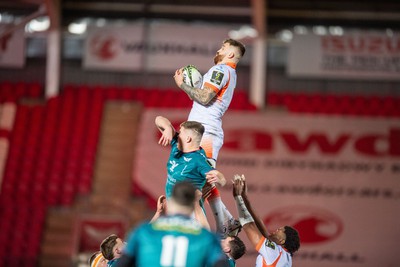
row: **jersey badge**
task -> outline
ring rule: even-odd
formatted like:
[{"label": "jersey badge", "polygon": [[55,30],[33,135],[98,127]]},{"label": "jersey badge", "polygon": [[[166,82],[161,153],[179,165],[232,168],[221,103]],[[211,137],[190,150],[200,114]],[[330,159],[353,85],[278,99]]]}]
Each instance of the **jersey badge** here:
[{"label": "jersey badge", "polygon": [[267,239],[265,245],[270,248],[275,250],[276,247],[274,242],[271,241]]},{"label": "jersey badge", "polygon": [[224,73],[222,72],[217,71],[213,71],[210,81],[218,85],[221,85],[224,75]]}]

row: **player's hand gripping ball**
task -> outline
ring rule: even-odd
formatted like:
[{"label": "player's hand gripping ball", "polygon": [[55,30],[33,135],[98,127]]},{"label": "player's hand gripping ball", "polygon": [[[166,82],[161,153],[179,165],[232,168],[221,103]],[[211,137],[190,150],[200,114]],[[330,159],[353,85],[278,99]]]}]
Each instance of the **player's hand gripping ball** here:
[{"label": "player's hand gripping ball", "polygon": [[202,84],[202,80],[203,78],[199,70],[193,65],[188,65],[183,68],[183,82],[188,85],[195,88],[201,88]]}]

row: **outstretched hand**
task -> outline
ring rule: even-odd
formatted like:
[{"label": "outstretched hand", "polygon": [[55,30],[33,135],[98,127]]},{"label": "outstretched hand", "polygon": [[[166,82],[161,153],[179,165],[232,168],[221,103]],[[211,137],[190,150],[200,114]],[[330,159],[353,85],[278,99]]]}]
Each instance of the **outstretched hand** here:
[{"label": "outstretched hand", "polygon": [[174,77],[173,75],[176,84],[180,89],[183,82],[183,68],[180,69],[177,69],[175,72]]},{"label": "outstretched hand", "polygon": [[226,180],[223,174],[217,170],[213,170],[209,171],[206,175],[207,182],[211,183],[209,184],[217,183],[222,186],[224,186],[226,184]]},{"label": "outstretched hand", "polygon": [[233,181],[232,179],[233,187],[233,192],[232,192],[234,197],[237,196],[245,196],[247,192],[247,187],[245,179],[245,177],[242,173],[242,175],[235,174],[234,177]]},{"label": "outstretched hand", "polygon": [[158,144],[163,145],[161,146],[166,146],[170,144],[172,140],[174,133],[174,131],[170,128],[166,128],[162,133],[162,134],[158,142]]}]

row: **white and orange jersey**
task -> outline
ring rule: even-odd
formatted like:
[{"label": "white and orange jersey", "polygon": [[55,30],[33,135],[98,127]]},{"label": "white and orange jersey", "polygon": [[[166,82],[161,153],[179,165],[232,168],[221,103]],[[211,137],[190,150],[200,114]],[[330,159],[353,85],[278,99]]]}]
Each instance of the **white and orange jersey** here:
[{"label": "white and orange jersey", "polygon": [[267,238],[263,237],[259,242],[256,247],[259,254],[256,260],[256,267],[292,267],[292,258],[288,252],[281,246],[272,241],[268,240]]},{"label": "white and orange jersey", "polygon": [[215,98],[207,105],[202,105],[194,101],[191,111],[188,118],[189,121],[198,121],[204,125],[206,133],[208,133],[219,136],[223,139],[222,124],[222,117],[228,108],[232,100],[237,81],[236,64],[232,63],[226,64],[218,64],[212,67],[203,77],[202,89],[205,86],[212,88],[216,94]]}]

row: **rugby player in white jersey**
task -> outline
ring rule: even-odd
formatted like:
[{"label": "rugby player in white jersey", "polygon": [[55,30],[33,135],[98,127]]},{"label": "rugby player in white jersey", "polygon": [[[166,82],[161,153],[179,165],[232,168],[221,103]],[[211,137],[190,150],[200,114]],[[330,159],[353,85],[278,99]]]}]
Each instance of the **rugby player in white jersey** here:
[{"label": "rugby player in white jersey", "polygon": [[247,197],[246,183],[244,175],[235,175],[233,186],[233,193],[237,206],[239,216],[239,220],[249,240],[258,253],[255,267],[264,267],[268,266],[273,267],[292,267],[292,256],[300,248],[300,239],[297,230],[290,226],[283,226],[270,233],[268,233],[265,226],[260,217],[256,215]]},{"label": "rugby player in white jersey", "polygon": [[[193,105],[189,115],[188,120],[195,121],[202,123],[205,129],[200,145],[205,150],[206,155],[213,167],[215,167],[220,148],[222,147],[224,135],[222,127],[222,117],[228,108],[232,100],[237,81],[236,66],[245,53],[245,47],[241,42],[231,39],[226,39],[214,57],[214,65],[203,77],[203,83],[201,88],[195,88],[188,85],[183,82],[183,69],[176,70],[174,77],[177,86],[185,92],[193,101]],[[203,191],[203,195],[207,198],[214,215],[216,215],[217,226],[217,230],[225,235],[231,233],[237,234],[238,223],[227,209],[221,199],[217,188],[213,185],[208,185]]]}]

